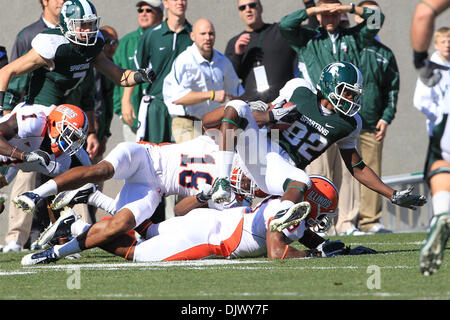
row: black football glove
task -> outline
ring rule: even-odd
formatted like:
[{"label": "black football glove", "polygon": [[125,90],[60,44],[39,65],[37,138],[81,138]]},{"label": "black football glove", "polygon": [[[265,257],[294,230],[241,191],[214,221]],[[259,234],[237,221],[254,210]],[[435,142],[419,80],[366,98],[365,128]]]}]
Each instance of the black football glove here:
[{"label": "black football glove", "polygon": [[137,84],[147,83],[152,84],[156,77],[156,75],[152,69],[150,68],[145,69],[139,68],[134,75],[134,79]]},{"label": "black football glove", "polygon": [[414,210],[416,210],[416,206],[423,206],[427,201],[426,197],[422,195],[412,195],[410,194],[413,189],[413,187],[409,187],[408,189],[400,191],[395,190],[391,200],[392,203],[400,206]]}]

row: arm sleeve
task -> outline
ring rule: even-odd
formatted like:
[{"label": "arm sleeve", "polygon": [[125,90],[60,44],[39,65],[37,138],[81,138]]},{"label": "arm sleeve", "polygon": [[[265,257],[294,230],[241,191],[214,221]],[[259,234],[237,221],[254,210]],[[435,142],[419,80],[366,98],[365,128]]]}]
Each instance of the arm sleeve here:
[{"label": "arm sleeve", "polygon": [[282,35],[291,46],[295,49],[305,46],[307,42],[317,34],[315,30],[301,26],[302,22],[309,18],[306,12],[306,9],[301,9],[290,14],[282,18],[280,22],[280,31]]}]

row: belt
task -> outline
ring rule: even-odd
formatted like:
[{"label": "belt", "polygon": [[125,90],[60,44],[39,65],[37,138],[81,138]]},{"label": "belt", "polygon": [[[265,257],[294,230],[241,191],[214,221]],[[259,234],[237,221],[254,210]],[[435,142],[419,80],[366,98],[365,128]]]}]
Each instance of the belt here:
[{"label": "belt", "polygon": [[178,116],[176,117],[186,119],[190,120],[195,121],[199,121],[201,120],[193,116],[185,115],[183,116]]}]

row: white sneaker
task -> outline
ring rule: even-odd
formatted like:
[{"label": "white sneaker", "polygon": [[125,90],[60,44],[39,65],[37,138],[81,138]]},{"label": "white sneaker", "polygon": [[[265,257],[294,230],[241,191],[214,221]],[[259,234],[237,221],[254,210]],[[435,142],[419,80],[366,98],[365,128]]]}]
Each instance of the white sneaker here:
[{"label": "white sneaker", "polygon": [[367,232],[371,234],[378,233],[392,233],[392,231],[390,230],[385,228],[383,224],[379,223],[378,223],[374,225],[367,231]]},{"label": "white sneaker", "polygon": [[434,216],[431,222],[429,231],[426,239],[420,250],[419,263],[420,270],[423,275],[428,276],[437,272],[442,263],[444,253],[448,239],[450,236],[450,214],[441,214]]},{"label": "white sneaker", "polygon": [[213,192],[211,198],[214,203],[218,203],[218,204],[231,201],[231,188],[229,178],[225,177],[221,177],[223,178],[216,178],[213,183],[212,188]]},{"label": "white sneaker", "polygon": [[92,183],[88,183],[77,189],[68,191],[64,191],[58,194],[55,198],[50,205],[51,209],[58,210],[68,206],[72,207],[76,204],[82,203],[84,204],[88,202],[89,196],[97,190],[97,186]]},{"label": "white sneaker", "polygon": [[12,240],[14,241],[7,242],[9,243],[3,248],[3,252],[5,253],[12,252],[20,252],[22,250],[22,246],[16,241]]},{"label": "white sneaker", "polygon": [[270,222],[269,226],[269,230],[272,232],[278,231],[279,232],[288,227],[299,223],[306,218],[309,213],[311,209],[311,206],[309,202],[303,201],[295,204],[289,208],[281,210],[276,214]]},{"label": "white sneaker", "polygon": [[71,226],[74,222],[78,220],[79,218],[73,210],[69,207],[65,207],[65,209],[61,212],[60,217],[43,232],[38,239],[37,244],[42,247],[48,244],[57,244],[58,239],[71,236]]},{"label": "white sneaker", "polygon": [[339,234],[341,236],[346,236],[348,235],[357,236],[369,234],[367,233],[362,231],[355,227],[351,227],[353,228],[348,229],[345,231]]}]

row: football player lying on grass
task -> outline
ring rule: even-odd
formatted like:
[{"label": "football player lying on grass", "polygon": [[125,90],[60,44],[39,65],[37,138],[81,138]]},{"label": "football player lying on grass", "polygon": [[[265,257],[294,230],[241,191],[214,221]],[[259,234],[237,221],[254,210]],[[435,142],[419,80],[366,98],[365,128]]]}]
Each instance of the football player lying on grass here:
[{"label": "football player lying on grass", "polygon": [[[19,104],[8,114],[0,118],[0,189],[9,184],[15,177],[19,169],[26,172],[36,172],[53,177],[69,169],[71,165],[71,155],[76,155],[80,162],[85,165],[90,164],[88,157],[81,148],[85,142],[88,123],[86,114],[76,106],[68,104],[47,107],[36,105]],[[4,209],[4,204],[0,200],[0,214]]]},{"label": "football player lying on grass", "polygon": [[[267,197],[255,207],[239,207],[226,209],[222,211],[206,208],[200,208],[211,196],[211,192],[203,191],[195,196],[187,197],[177,204],[179,212],[190,211],[185,215],[169,219],[158,224],[145,223],[134,230],[141,235],[142,240],[137,241],[133,231],[123,234],[111,241],[100,246],[103,250],[136,262],[158,261],[194,260],[206,258],[245,258],[266,256],[271,259],[318,257],[327,257],[339,254],[375,253],[371,249],[360,247],[351,250],[340,241],[327,241],[315,233],[326,231],[331,225],[338,201],[337,189],[328,179],[318,176],[311,177],[312,186],[305,195],[308,204],[306,211],[303,203],[292,206],[290,210],[301,211],[302,220],[298,223],[281,230],[269,231],[269,225],[275,211],[271,208],[279,206],[280,198],[275,196]],[[41,244],[54,243],[62,236],[67,236],[71,233],[83,232],[77,239],[82,242],[90,226],[81,220],[77,219],[76,214],[67,206],[56,223],[41,235]],[[30,265],[54,262],[74,252],[70,242],[63,245],[57,245],[40,253],[32,253],[23,257],[21,265]],[[288,244],[297,240],[310,249],[300,251]],[[245,182],[243,177],[239,186],[250,186],[251,182]],[[249,193],[241,192],[244,197]],[[96,224],[106,223],[101,221]]]}]

